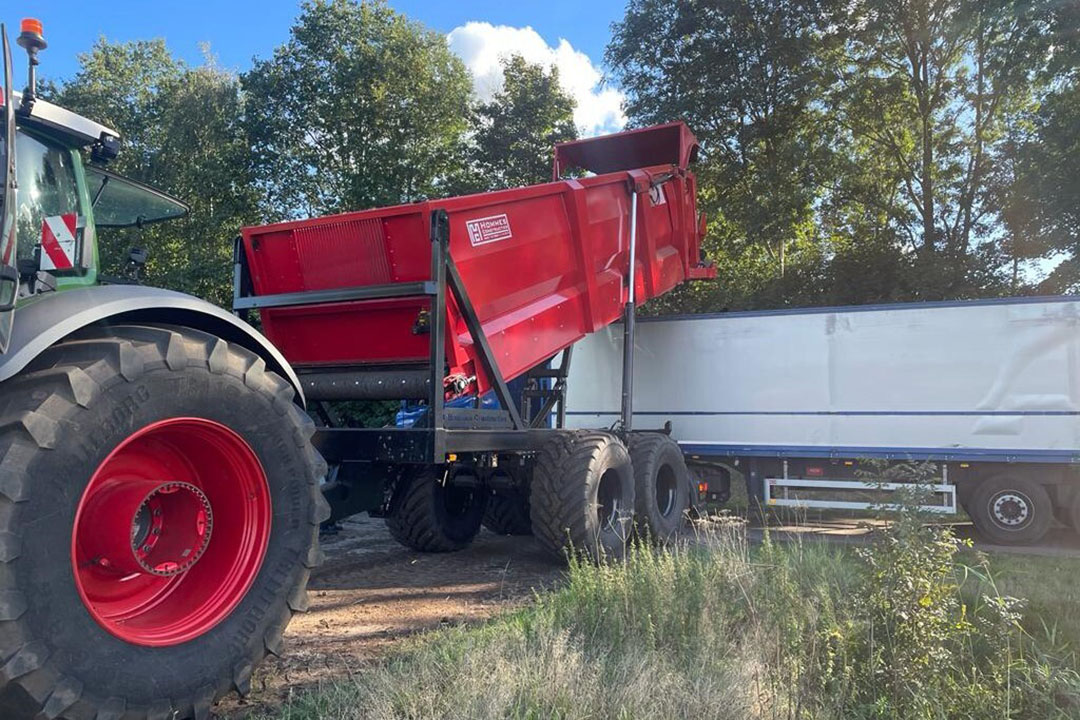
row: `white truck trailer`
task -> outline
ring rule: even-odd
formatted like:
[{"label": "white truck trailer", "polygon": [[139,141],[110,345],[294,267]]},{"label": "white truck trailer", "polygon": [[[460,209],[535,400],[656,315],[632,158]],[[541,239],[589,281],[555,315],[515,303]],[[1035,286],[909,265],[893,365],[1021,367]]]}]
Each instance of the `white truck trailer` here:
[{"label": "white truck trailer", "polygon": [[[996,542],[1033,543],[1041,539],[1056,519],[1080,528],[1080,297],[1048,297],[979,301],[900,304],[665,317],[639,320],[635,346],[633,427],[654,428],[667,423],[701,481],[699,489],[711,499],[725,499],[733,466],[745,475],[750,495],[772,505],[853,508],[870,506],[850,499],[854,491],[870,487],[858,469],[871,457],[890,462],[933,461],[941,472],[930,505],[943,512],[955,511],[958,500],[984,536]],[[567,420],[569,426],[596,427],[619,420],[621,379],[610,371],[622,354],[621,326],[611,326],[576,345],[568,383]],[[898,488],[873,484],[875,491]]]}]

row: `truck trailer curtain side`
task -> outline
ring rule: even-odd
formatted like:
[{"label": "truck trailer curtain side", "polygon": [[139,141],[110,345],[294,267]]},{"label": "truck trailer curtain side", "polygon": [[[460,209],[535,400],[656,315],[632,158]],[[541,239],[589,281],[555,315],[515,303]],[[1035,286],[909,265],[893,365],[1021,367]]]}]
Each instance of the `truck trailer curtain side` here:
[{"label": "truck trailer curtain side", "polygon": [[[634,418],[638,428],[671,422],[673,436],[689,456],[758,462],[771,475],[792,474],[792,462],[879,459],[935,461],[952,474],[964,506],[982,528],[999,539],[1029,541],[1046,530],[1036,514],[1045,492],[1058,517],[1068,518],[1076,502],[1074,468],[1080,456],[1080,297],[1058,297],[737,313],[642,320],[637,328]],[[619,382],[607,370],[621,351],[621,328],[615,325],[591,336],[577,346],[568,386],[568,424],[592,427],[616,420],[619,407]],[[1016,476],[1012,492],[976,493],[986,480]]]}]

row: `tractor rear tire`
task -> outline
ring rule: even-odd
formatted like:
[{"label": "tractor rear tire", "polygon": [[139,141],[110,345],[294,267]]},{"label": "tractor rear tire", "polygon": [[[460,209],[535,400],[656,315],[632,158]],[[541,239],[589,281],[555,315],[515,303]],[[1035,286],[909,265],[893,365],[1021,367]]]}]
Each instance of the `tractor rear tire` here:
[{"label": "tractor rear tire", "polygon": [[386,520],[387,526],[393,538],[403,545],[421,552],[437,553],[461,550],[472,542],[479,531],[488,497],[480,487],[454,485],[445,481],[444,470],[436,466],[427,466],[403,478],[399,487],[395,489]]},{"label": "tractor rear tire", "polygon": [[627,443],[635,475],[636,519],[638,532],[654,541],[665,542],[672,538],[682,526],[691,503],[690,493],[692,480],[679,445],[666,435],[652,432],[631,434]]},{"label": "tractor rear tire", "polygon": [[[125,326],[86,328],[46,351],[0,390],[0,676],[0,716],[6,720],[62,718],[73,720],[207,719],[212,704],[230,691],[249,692],[252,671],[267,653],[280,653],[282,633],[294,612],[305,610],[309,570],[319,563],[318,526],[329,510],[318,489],[326,465],[309,443],[315,427],[293,401],[294,389],[251,352],[205,333],[177,326]],[[125,563],[139,567],[133,575],[122,567]],[[120,510],[138,507],[132,516]]]},{"label": "tractor rear tire", "polygon": [[1016,544],[1025,545],[1038,543],[1046,534],[1054,517],[1053,506],[1049,495],[1042,485],[1026,477],[1016,474],[992,476],[981,481],[974,490],[965,509],[981,535],[988,541],[999,544]]},{"label": "tractor rear tire", "polygon": [[539,451],[531,485],[530,501],[533,532],[546,549],[564,559],[570,551],[597,561],[623,557],[632,528],[635,493],[633,469],[627,448],[616,436],[606,432],[578,431],[557,434]]}]

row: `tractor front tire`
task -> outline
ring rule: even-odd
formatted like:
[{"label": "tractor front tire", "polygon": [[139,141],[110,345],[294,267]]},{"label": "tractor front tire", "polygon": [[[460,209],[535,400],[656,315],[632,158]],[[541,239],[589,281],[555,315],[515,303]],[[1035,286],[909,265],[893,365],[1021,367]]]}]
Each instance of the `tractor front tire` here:
[{"label": "tractor front tire", "polygon": [[616,436],[606,432],[577,431],[556,433],[539,452],[531,484],[530,501],[533,533],[550,552],[565,558],[568,552],[577,553],[596,561],[622,558],[632,529],[635,500],[634,474],[626,447]]},{"label": "tractor front tire", "polygon": [[456,485],[448,481],[452,472],[435,466],[425,466],[403,477],[394,492],[386,522],[392,537],[401,544],[418,551],[433,553],[458,551],[469,545],[478,533],[483,519],[487,498],[481,488]]},{"label": "tractor front tire", "polygon": [[318,525],[329,513],[318,487],[326,465],[309,444],[314,425],[293,402],[293,389],[254,354],[205,333],[181,327],[129,325],[87,328],[48,349],[0,390],[0,716],[6,720],[48,718],[74,720],[208,719],[212,704],[231,691],[248,692],[253,669],[268,653],[279,653],[282,633],[294,612],[305,610],[309,569],[319,563]]}]

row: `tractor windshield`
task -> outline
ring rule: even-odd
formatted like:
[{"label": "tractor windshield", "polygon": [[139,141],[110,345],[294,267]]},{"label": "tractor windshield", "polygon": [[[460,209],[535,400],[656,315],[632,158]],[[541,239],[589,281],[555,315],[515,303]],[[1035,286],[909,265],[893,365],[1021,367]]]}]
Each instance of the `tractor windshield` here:
[{"label": "tractor windshield", "polygon": [[186,204],[152,187],[94,166],[88,166],[86,172],[91,194],[96,226],[100,228],[118,228],[138,226],[173,219],[186,215],[189,209]]}]

